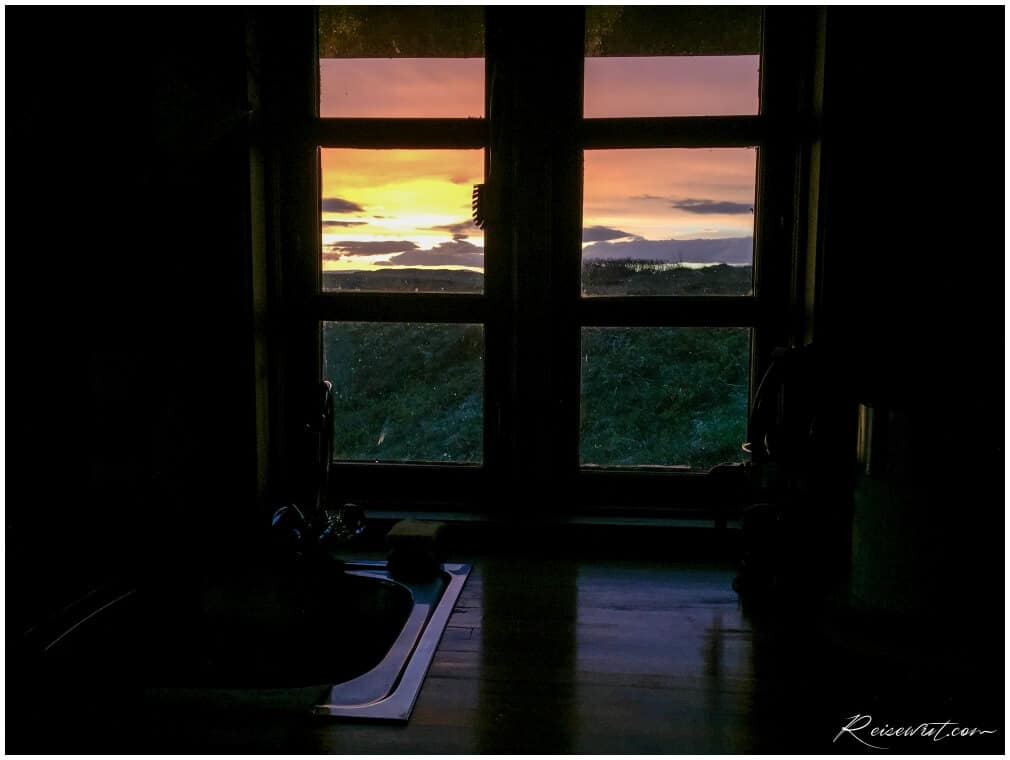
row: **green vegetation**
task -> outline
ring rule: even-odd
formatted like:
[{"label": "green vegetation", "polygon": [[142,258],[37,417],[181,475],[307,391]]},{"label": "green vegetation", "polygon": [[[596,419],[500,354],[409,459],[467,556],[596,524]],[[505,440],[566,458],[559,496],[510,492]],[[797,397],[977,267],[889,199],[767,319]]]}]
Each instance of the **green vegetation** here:
[{"label": "green vegetation", "polygon": [[[680,465],[702,470],[724,461],[739,461],[746,430],[750,330],[738,328],[587,328],[583,330],[580,462],[611,466]],[[478,324],[326,323],[323,332],[326,376],[334,382],[336,413],[335,456],[340,459],[373,461],[482,462],[484,330]],[[591,295],[638,294],[743,294],[751,292],[751,268],[716,266],[701,269],[636,262],[592,261],[583,268],[583,285]],[[472,272],[392,270],[375,273],[340,273],[344,289],[424,291],[437,282],[440,289],[459,292],[479,289],[480,275]],[[336,273],[326,273],[331,284]]]},{"label": "green vegetation", "polygon": [[336,271],[323,273],[323,291],[332,291],[425,292],[479,293],[483,291],[484,279],[483,273],[467,270],[400,268],[391,268],[374,271]]},{"label": "green vegetation", "polygon": [[704,470],[723,461],[739,461],[746,431],[749,348],[749,330],[737,328],[585,328],[582,333],[582,409],[580,439],[580,461],[584,464],[615,465],[683,465]]},{"label": "green vegetation", "polygon": [[478,325],[452,325],[384,323],[324,323],[323,327],[325,374],[334,384],[335,422],[334,456],[339,459],[402,461],[478,462],[482,461],[483,411],[483,328]]},{"label": "green vegetation", "polygon": [[749,295],[752,290],[752,267],[721,264],[698,268],[675,264],[627,260],[599,259],[583,262],[582,285],[584,294],[595,296],[642,295]]}]

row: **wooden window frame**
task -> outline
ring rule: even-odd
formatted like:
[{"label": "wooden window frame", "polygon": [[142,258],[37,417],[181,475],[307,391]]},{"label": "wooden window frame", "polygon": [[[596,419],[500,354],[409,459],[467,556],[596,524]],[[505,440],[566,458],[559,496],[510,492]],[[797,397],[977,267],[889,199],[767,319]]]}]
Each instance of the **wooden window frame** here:
[{"label": "wooden window frame", "polygon": [[[285,68],[269,125],[273,135],[274,301],[277,305],[275,371],[274,457],[281,472],[294,473],[293,458],[307,390],[320,377],[322,321],[477,323],[485,330],[484,460],[480,465],[336,462],[334,497],[395,509],[514,514],[524,512],[714,515],[744,486],[744,467],[729,475],[656,467],[622,469],[578,466],[580,330],[588,326],[731,326],[751,328],[751,394],[774,346],[795,343],[807,334],[809,245],[811,147],[818,137],[813,102],[818,14],[810,9],[770,8],[762,19],[761,112],[750,116],[582,118],[584,9],[555,9],[545,26],[543,9],[486,8],[485,119],[319,118],[318,62],[315,12],[298,14],[276,59]],[[757,147],[754,290],[751,296],[583,297],[581,290],[582,151],[594,149]],[[487,231],[483,294],[322,292],[321,288],[319,150],[326,148],[391,149],[484,149],[487,182],[501,206]],[[549,189],[536,173],[547,164]]]}]

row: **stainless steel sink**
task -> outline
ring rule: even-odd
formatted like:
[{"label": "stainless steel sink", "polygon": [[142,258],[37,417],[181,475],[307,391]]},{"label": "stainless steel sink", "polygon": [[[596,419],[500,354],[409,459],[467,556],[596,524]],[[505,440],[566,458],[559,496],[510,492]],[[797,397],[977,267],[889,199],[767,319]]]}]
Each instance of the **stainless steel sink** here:
[{"label": "stainless steel sink", "polygon": [[360,577],[401,584],[411,592],[413,606],[401,631],[381,662],[366,673],[332,687],[323,703],[314,706],[313,713],[318,716],[399,721],[408,720],[442,635],[470,570],[469,565],[445,564],[440,575],[429,581],[403,583],[390,577],[385,562],[346,563],[345,572]]},{"label": "stainless steel sink", "polygon": [[405,722],[409,717],[442,634],[469,573],[468,565],[446,564],[434,578],[413,583],[392,578],[384,561],[345,561],[304,575],[276,576],[267,571],[237,572],[192,591],[183,589],[173,595],[133,589],[109,591],[33,637],[39,699],[49,703],[70,684],[89,684],[89,705],[96,717],[103,715],[156,716],[166,711],[207,713],[252,711]]}]

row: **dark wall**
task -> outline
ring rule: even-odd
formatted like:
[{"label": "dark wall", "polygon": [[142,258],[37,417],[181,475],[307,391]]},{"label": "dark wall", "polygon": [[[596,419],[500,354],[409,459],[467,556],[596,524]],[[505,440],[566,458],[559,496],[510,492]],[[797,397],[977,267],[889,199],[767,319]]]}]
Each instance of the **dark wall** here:
[{"label": "dark wall", "polygon": [[[993,26],[1000,14],[984,9],[923,8],[914,10],[837,8],[829,10],[826,121],[831,149],[830,218],[827,244],[831,281],[828,298],[839,309],[835,330],[846,348],[866,360],[859,376],[866,394],[904,399],[933,393],[931,377],[955,382],[972,367],[991,367],[992,342],[1001,335],[993,317],[1000,312],[1002,249],[1000,238],[1003,200],[998,181],[1002,174],[1003,95],[1002,34]],[[989,352],[975,350],[988,343]]]},{"label": "dark wall", "polygon": [[1003,35],[999,10],[934,8],[899,9],[833,8],[828,10],[825,98],[826,206],[824,338],[844,367],[853,399],[876,407],[884,468],[857,486],[853,577],[856,594],[873,607],[937,611],[936,599],[957,599],[963,604],[982,604],[1001,592],[1003,506],[998,494],[1003,472],[1003,210]]},{"label": "dark wall", "polygon": [[26,617],[104,578],[162,567],[183,569],[197,561],[196,553],[221,540],[234,520],[247,520],[256,493],[253,452],[249,157],[246,111],[246,26],[242,11],[203,9],[20,8],[9,14],[8,57],[19,64],[7,76],[7,271],[11,294],[8,381],[10,491],[20,495],[7,509],[9,597],[20,598]]}]

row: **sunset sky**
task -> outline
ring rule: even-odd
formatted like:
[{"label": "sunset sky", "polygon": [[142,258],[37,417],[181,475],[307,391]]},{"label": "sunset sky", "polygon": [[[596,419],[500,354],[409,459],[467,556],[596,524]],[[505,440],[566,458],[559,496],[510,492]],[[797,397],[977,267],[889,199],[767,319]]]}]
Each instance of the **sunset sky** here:
[{"label": "sunset sky", "polygon": [[[323,191],[322,206],[323,270],[370,270],[389,267],[421,266],[483,269],[483,233],[470,223],[471,186],[483,181],[483,150],[382,150],[323,149],[322,154]],[[754,149],[587,151],[585,161],[583,240],[588,255],[653,259],[674,241],[748,238],[752,235],[756,158]],[[754,114],[758,103],[758,56],[660,58],[587,58],[585,78],[585,117]],[[326,117],[479,117],[483,115],[484,59],[321,59],[321,116]],[[729,263],[746,263],[750,255],[736,244]]]}]

